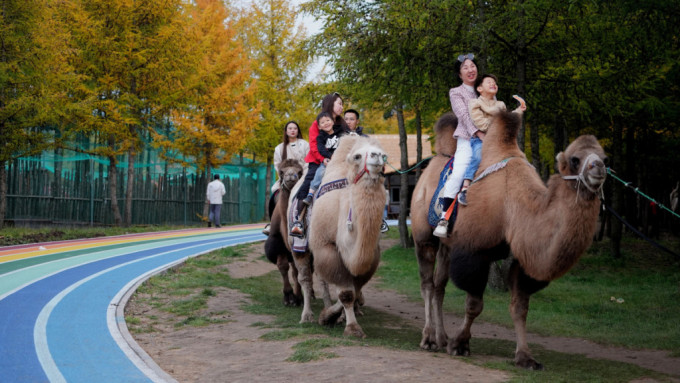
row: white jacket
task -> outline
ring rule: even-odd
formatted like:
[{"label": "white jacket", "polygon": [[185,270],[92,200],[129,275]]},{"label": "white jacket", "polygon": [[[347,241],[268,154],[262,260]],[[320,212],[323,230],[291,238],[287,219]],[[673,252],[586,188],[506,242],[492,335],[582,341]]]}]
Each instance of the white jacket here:
[{"label": "white jacket", "polygon": [[208,200],[209,200],[210,204],[222,204],[222,197],[226,192],[225,188],[222,182],[218,178],[208,184],[206,195]]}]

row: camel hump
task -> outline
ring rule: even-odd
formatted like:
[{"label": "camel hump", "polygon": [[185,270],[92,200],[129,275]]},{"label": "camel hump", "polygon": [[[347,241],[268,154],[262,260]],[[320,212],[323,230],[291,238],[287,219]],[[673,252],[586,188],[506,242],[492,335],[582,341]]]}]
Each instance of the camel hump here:
[{"label": "camel hump", "polygon": [[457,118],[453,112],[449,112],[442,115],[435,124],[434,129],[436,138],[435,147],[435,153],[452,157],[455,152],[456,146],[456,141],[453,137],[453,134],[458,124]]}]

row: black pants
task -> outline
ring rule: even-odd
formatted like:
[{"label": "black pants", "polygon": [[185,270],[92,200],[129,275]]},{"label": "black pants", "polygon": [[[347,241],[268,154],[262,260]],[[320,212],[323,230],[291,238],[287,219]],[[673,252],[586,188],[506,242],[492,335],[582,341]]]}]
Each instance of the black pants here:
[{"label": "black pants", "polygon": [[310,186],[316,172],[320,164],[312,163],[308,163],[308,171],[302,184],[296,195],[298,200],[300,201],[306,197],[309,191]]}]

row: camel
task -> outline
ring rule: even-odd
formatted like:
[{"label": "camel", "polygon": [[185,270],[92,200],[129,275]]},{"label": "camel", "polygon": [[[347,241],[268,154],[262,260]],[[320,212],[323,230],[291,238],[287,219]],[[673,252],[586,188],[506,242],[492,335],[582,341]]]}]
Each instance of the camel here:
[{"label": "camel", "polygon": [[363,304],[362,288],[372,277],[378,266],[380,258],[379,238],[386,193],[382,171],[385,161],[385,153],[376,140],[371,138],[351,135],[342,138],[326,170],[322,183],[332,185],[332,181],[341,180],[347,185],[343,188],[321,187],[314,202],[311,217],[311,226],[309,230],[309,246],[314,255],[314,269],[321,278],[338,289],[338,300],[336,304],[324,308],[319,317],[319,324],[334,324],[344,314],[346,323],[344,335],[362,338],[366,336],[356,319],[355,303]]},{"label": "camel", "polygon": [[[552,176],[546,185],[526,159],[522,151],[518,148],[516,139],[522,117],[508,112],[502,112],[495,117],[485,139],[482,151],[482,160],[477,177],[490,167],[499,168],[472,184],[468,190],[468,206],[461,208],[450,237],[441,240],[445,252],[439,251],[436,257],[449,257],[449,277],[457,287],[467,292],[465,318],[455,335],[447,341],[447,351],[453,355],[470,355],[471,324],[483,310],[483,296],[491,262],[505,258],[512,252],[513,262],[508,276],[511,293],[510,313],[514,323],[517,341],[514,361],[517,366],[529,369],[542,369],[543,365],[533,358],[526,340],[526,323],[530,296],[567,272],[579,259],[591,243],[595,232],[600,204],[599,195],[606,177],[605,154],[595,137],[590,135],[580,136],[555,158],[559,173]],[[441,285],[439,290],[434,290],[433,304],[439,306],[433,310],[440,315],[444,289]],[[423,255],[418,254],[419,264],[428,264]],[[440,338],[434,338],[438,346],[443,346]],[[433,179],[420,178],[425,184]]]},{"label": "camel", "polygon": [[283,304],[289,306],[299,306],[302,301],[301,287],[298,281],[298,271],[294,263],[292,266],[292,273],[293,285],[290,284],[289,275],[290,264],[293,260],[288,239],[288,222],[287,218],[288,202],[291,190],[303,174],[303,169],[301,165],[297,160],[291,159],[287,159],[282,161],[279,167],[279,178],[281,181],[281,186],[277,202],[271,217],[270,233],[264,245],[267,258],[272,262],[276,264],[282,276],[283,284]]}]

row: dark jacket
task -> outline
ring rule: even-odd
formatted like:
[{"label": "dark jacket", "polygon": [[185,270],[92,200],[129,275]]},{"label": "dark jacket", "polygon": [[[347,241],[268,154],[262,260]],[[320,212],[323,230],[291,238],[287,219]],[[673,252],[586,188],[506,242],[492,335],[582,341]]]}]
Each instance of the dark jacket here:
[{"label": "dark jacket", "polygon": [[339,138],[346,133],[345,132],[340,125],[334,125],[333,130],[331,134],[324,132],[326,131],[319,130],[319,133],[317,137],[317,148],[320,154],[324,157],[330,159],[333,153],[338,146]]}]

